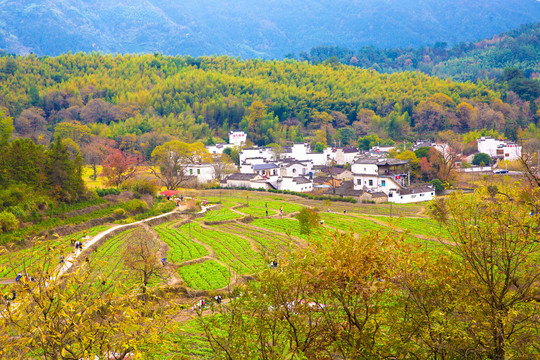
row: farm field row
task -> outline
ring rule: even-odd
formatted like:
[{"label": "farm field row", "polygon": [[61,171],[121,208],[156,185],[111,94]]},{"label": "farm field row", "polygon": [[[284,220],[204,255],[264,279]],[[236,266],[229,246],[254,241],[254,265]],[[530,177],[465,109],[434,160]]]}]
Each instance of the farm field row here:
[{"label": "farm field row", "polygon": [[209,246],[215,253],[217,259],[231,267],[231,269],[240,274],[250,274],[261,268],[263,264],[260,254],[253,250],[249,241],[235,235],[224,232],[214,230],[210,228],[203,228],[199,223],[183,224],[178,230],[185,236],[189,237],[189,234],[200,242]]},{"label": "farm field row", "polygon": [[[80,231],[63,237],[40,240],[36,241],[31,247],[20,250],[7,249],[8,251],[0,256],[0,278],[15,277],[18,272],[32,274],[37,267],[41,267],[42,264],[52,264],[56,266],[60,256],[66,256],[74,249],[71,241],[82,240],[84,232]],[[101,225],[92,228],[86,231],[86,236],[93,236],[106,230],[110,226],[106,225]]]},{"label": "farm field row", "polygon": [[229,270],[214,260],[210,260],[200,263],[178,267],[178,273],[190,288],[202,290],[209,290],[218,289],[227,286],[230,282],[231,275]]},{"label": "farm field row", "polygon": [[231,223],[217,226],[216,228],[220,231],[234,233],[249,238],[256,243],[263,250],[269,251],[276,250],[290,243],[290,239],[284,234],[280,235],[252,227],[246,224]]},{"label": "farm field row", "polygon": [[197,243],[192,240],[182,232],[171,226],[171,223],[165,223],[154,227],[161,240],[165,242],[169,247],[167,254],[167,258],[169,262],[174,263],[195,259],[208,255],[208,252],[205,247]]}]

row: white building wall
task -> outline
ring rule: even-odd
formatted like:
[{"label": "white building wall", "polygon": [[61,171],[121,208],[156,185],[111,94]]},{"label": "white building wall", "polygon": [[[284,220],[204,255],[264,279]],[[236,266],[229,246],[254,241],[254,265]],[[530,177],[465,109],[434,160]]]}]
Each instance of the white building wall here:
[{"label": "white building wall", "polygon": [[293,179],[293,177],[282,177],[280,183],[279,181],[279,186],[278,190],[285,190],[297,192],[309,192],[313,190],[313,183],[297,184]]},{"label": "white building wall", "polygon": [[501,141],[493,138],[485,137],[481,137],[481,138],[477,140],[478,150],[478,152],[487,154],[488,155],[492,157],[496,157],[497,155],[497,147],[500,145],[505,145],[504,141]]},{"label": "white building wall", "polygon": [[275,155],[272,149],[264,147],[259,147],[261,148],[256,148],[244,149],[240,152],[239,156],[240,162],[241,164],[245,162],[247,159],[254,158],[262,158],[269,161],[273,160]]},{"label": "white building wall", "polygon": [[351,166],[351,170],[353,174],[361,174],[378,175],[378,166],[375,164],[354,164]]},{"label": "white building wall", "polygon": [[400,195],[396,192],[391,192],[391,197],[389,193],[388,202],[403,204],[408,203],[412,203],[432,200],[435,196],[435,190],[429,192],[420,193],[414,194]]},{"label": "white building wall", "polygon": [[193,165],[185,168],[184,175],[192,175],[197,177],[197,183],[203,183],[213,182],[215,179],[215,171],[214,167],[210,164],[203,164],[199,165]]},{"label": "white building wall", "polygon": [[522,148],[523,147],[516,144],[506,144],[506,145],[500,148],[498,148],[498,151],[502,151],[504,160],[518,160],[521,156]]},{"label": "white building wall", "polygon": [[214,145],[206,146],[207,149],[210,154],[222,154],[225,149],[227,148],[231,148],[235,146],[234,144],[218,144]]},{"label": "white building wall", "polygon": [[245,144],[247,139],[247,135],[245,132],[241,131],[230,131],[229,134],[229,143],[237,146],[241,146]]}]

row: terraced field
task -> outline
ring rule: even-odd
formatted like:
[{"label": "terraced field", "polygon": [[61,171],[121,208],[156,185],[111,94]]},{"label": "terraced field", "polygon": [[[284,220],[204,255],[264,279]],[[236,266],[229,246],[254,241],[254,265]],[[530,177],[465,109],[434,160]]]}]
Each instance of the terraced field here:
[{"label": "terraced field", "polygon": [[245,237],[247,237],[257,244],[261,249],[272,250],[285,246],[290,243],[291,240],[284,234],[279,235],[255,228],[245,224],[233,223],[216,226],[216,229],[225,232],[233,233]]},{"label": "terraced field", "polygon": [[[55,265],[60,256],[67,256],[73,249],[71,240],[81,240],[83,236],[82,231],[64,237],[48,239],[37,241],[31,247],[17,251],[10,251],[0,255],[0,278],[8,278],[15,277],[17,273],[24,273],[33,274],[36,268],[40,268],[45,264],[51,264]],[[93,236],[107,229],[110,226],[102,225],[89,229],[86,233],[87,236]],[[46,269],[44,270],[49,272],[53,270]]]},{"label": "terraced field", "polygon": [[170,226],[172,223],[166,223],[154,227],[161,240],[165,242],[169,247],[167,254],[168,261],[174,263],[200,258],[209,254],[206,248],[202,245],[195,242],[182,232],[175,228]]},{"label": "terraced field", "polygon": [[229,270],[214,260],[209,260],[200,263],[179,267],[178,272],[182,278],[190,288],[202,290],[209,290],[218,289],[226,286],[231,280],[231,275]]},{"label": "terraced field", "polygon": [[376,231],[381,230],[386,227],[372,221],[357,217],[346,215],[345,214],[321,213],[320,216],[324,221],[326,226],[330,226],[330,227],[344,231],[351,231],[356,233],[360,233],[368,231]]},{"label": "terraced field", "polygon": [[224,232],[219,231],[204,227],[197,223],[193,223],[190,225],[183,225],[178,229],[185,237],[189,237],[189,233],[200,242],[205,244],[211,248],[215,253],[217,259],[231,267],[236,272],[240,274],[250,274],[262,268],[263,264],[263,260],[259,253],[253,250],[249,241],[238,236]]},{"label": "terraced field", "polygon": [[215,210],[211,209],[205,216],[202,220],[207,221],[223,221],[241,218],[243,216],[242,215],[232,211],[228,208],[222,207],[222,208]]}]

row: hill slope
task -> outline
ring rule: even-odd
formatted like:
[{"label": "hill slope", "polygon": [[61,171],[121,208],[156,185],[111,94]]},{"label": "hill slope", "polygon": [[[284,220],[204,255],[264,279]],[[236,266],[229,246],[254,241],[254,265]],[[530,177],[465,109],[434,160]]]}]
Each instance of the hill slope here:
[{"label": "hill slope", "polygon": [[0,5],[0,49],[19,54],[55,55],[69,51],[136,52],[161,52],[167,54],[189,54],[195,56],[207,54],[226,54],[235,56],[271,58],[325,44],[356,48],[367,45],[374,45],[379,47],[414,46],[442,41],[450,43],[474,40],[514,28],[521,24],[536,21],[540,18],[540,3],[534,0],[459,0],[442,4],[437,0],[405,0],[401,1],[359,0],[324,0],[306,1],[264,0],[255,2],[244,0],[231,1],[189,0],[180,2],[169,0],[128,0],[120,2],[112,0],[87,1],[83,0],[31,0],[25,1],[1,0]]},{"label": "hill slope", "polygon": [[378,71],[390,73],[398,71],[410,71],[419,70],[427,74],[462,81],[482,79],[494,79],[500,76],[505,68],[518,68],[522,70],[526,77],[537,77],[540,72],[540,23],[524,25],[517,29],[479,41],[466,43],[462,42],[450,48],[444,43],[437,43],[432,47],[377,49],[373,47],[364,47],[357,51],[346,48],[334,47],[320,47],[312,48],[309,53],[303,52],[299,54],[299,60],[307,60],[315,64],[329,60],[341,62],[347,64],[364,68],[372,68]]}]

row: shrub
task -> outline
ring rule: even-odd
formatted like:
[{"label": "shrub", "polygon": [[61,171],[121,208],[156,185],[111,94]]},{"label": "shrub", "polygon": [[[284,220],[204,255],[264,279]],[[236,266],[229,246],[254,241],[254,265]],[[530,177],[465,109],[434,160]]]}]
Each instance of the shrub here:
[{"label": "shrub", "polygon": [[114,195],[119,195],[121,191],[119,189],[113,188],[107,188],[105,189],[97,189],[95,190],[98,196],[102,197],[113,194]]},{"label": "shrub", "polygon": [[138,195],[142,195],[146,194],[155,195],[158,190],[158,186],[157,182],[153,179],[137,178],[139,179],[132,179],[126,182],[123,186],[124,189],[129,190],[133,192]]},{"label": "shrub", "polygon": [[10,231],[17,229],[19,225],[19,221],[15,215],[10,212],[6,211],[4,211],[0,213],[0,222],[1,228],[3,232]]},{"label": "shrub", "polygon": [[117,208],[119,209],[115,209],[113,213],[116,217],[124,217],[122,216],[126,215],[126,210],[122,208]]},{"label": "shrub", "polygon": [[145,201],[137,199],[132,199],[134,200],[127,201],[123,206],[123,207],[129,214],[133,214],[143,212],[149,209],[148,205]]}]

